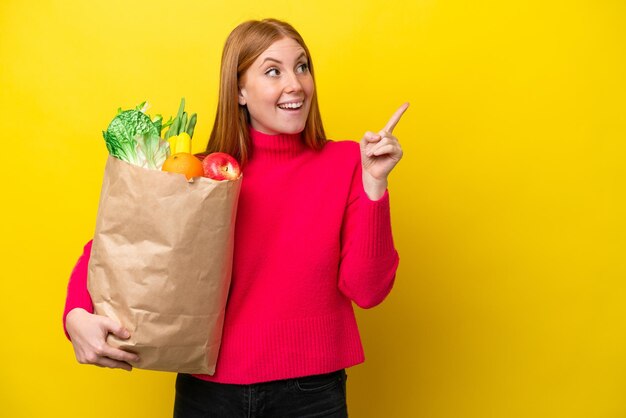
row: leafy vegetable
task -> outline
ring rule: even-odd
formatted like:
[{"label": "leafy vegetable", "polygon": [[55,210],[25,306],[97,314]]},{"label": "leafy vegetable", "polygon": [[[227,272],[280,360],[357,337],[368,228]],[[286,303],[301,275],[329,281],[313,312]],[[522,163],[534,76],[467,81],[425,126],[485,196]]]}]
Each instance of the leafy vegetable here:
[{"label": "leafy vegetable", "polygon": [[[175,144],[179,145],[181,151],[190,152],[191,140],[197,119],[196,113],[190,116],[184,111],[185,99],[182,98],[176,118],[169,117],[168,121],[164,123],[162,115],[158,114],[152,119],[146,112],[150,106],[146,101],[141,103],[131,110],[123,110],[118,108],[117,114],[103,134],[109,153],[113,156],[129,163],[142,167],[160,170],[164,162],[173,151]],[[164,139],[160,138],[164,128],[169,128]]]},{"label": "leafy vegetable", "polygon": [[160,170],[164,162],[169,155],[169,146],[168,142],[160,138],[157,134],[146,133],[144,134],[139,134],[135,136],[136,144],[137,142],[136,149],[137,155],[142,167]]},{"label": "leafy vegetable", "polygon": [[[112,120],[107,129],[103,134],[106,144],[108,150],[111,155],[125,161],[136,165],[143,166],[146,161],[144,152],[144,158],[138,157],[136,135],[146,135],[159,137],[159,130],[146,114],[139,110],[135,109],[121,112]],[[143,106],[145,102],[138,106]]]}]

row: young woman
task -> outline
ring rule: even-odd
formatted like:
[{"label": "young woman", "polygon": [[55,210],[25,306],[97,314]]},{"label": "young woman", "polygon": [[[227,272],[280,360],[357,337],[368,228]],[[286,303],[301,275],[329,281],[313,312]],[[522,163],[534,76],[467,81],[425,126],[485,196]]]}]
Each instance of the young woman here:
[{"label": "young woman", "polygon": [[[368,309],[380,303],[392,288],[399,259],[392,240],[387,177],[403,154],[392,130],[409,104],[402,105],[379,133],[366,132],[361,142],[326,140],[320,116],[310,53],[299,33],[286,22],[270,19],[244,22],[232,31],[223,50],[218,110],[207,151],[224,151],[236,157],[242,165],[244,174],[237,215],[232,281],[225,317],[221,347],[215,375],[177,375],[174,417],[347,417],[345,368],[364,362],[364,355],[351,302]],[[78,362],[129,370],[136,356],[105,344],[108,332],[127,339],[128,331],[108,318],[94,314],[87,288],[87,267],[91,246],[88,242],[70,278],[64,318],[67,336],[72,341]]]}]

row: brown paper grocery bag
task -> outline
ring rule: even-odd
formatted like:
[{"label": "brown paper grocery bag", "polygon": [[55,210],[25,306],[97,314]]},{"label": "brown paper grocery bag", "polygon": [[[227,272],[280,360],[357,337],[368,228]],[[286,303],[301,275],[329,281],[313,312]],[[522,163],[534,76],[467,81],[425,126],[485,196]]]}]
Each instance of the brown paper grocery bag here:
[{"label": "brown paper grocery bag", "polygon": [[141,168],[109,156],[105,170],[88,273],[88,288],[94,304],[95,313],[109,317],[119,322],[130,331],[131,337],[125,341],[110,334],[107,342],[116,347],[136,353],[140,356],[140,362],[131,364],[136,368],[186,373],[213,374],[220,346],[225,307],[231,278],[235,217],[242,177],[235,181],[216,181],[202,177],[188,183],[183,175]]}]

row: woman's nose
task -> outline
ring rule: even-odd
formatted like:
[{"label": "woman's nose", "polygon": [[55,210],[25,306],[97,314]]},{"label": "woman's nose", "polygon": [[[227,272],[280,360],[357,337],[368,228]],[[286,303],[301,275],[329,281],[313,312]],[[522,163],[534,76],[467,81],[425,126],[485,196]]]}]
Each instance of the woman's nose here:
[{"label": "woman's nose", "polygon": [[286,78],[285,92],[297,92],[302,90],[302,85],[299,79],[298,78],[297,74],[290,72]]}]

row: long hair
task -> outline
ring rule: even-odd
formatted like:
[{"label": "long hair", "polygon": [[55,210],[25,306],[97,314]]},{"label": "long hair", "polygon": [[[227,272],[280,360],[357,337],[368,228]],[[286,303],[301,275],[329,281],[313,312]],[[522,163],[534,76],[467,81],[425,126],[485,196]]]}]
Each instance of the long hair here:
[{"label": "long hair", "polygon": [[[259,56],[270,46],[275,42],[285,37],[293,39],[305,50],[310,72],[315,86],[314,68],[308,48],[299,33],[290,24],[274,19],[265,19],[260,21],[254,20],[246,21],[235,28],[228,37],[223,50],[220,75],[219,99],[214,124],[206,150],[208,152],[224,151],[236,158],[243,167],[248,162],[250,151],[250,141],[248,127],[250,117],[246,106],[239,105],[238,98],[240,78]],[[315,149],[321,149],[326,142],[326,138],[319,109],[317,97],[317,89],[314,88],[314,93],[311,99],[311,104],[305,127],[302,134],[304,142],[308,147]]]}]

